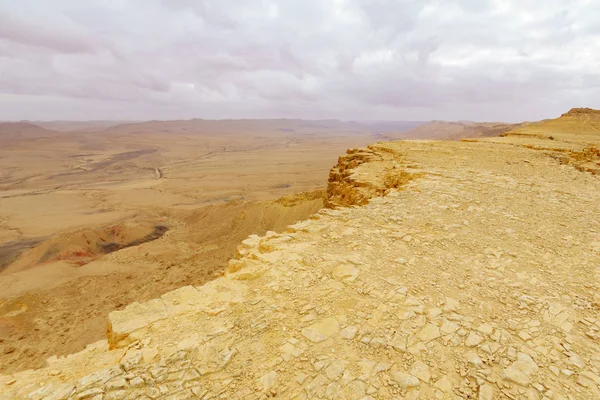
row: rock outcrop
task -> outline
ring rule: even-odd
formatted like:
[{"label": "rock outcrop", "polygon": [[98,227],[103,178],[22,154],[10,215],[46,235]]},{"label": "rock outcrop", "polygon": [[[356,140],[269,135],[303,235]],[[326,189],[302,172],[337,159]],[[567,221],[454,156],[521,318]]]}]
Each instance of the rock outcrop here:
[{"label": "rock outcrop", "polygon": [[331,170],[329,176],[325,205],[330,208],[354,206],[359,206],[367,204],[369,199],[386,195],[392,189],[398,189],[421,174],[407,164],[400,154],[391,151],[385,146],[372,145],[364,149],[348,149],[346,155],[339,157],[338,162]]},{"label": "rock outcrop", "polygon": [[573,108],[566,113],[561,116],[565,117],[563,116],[585,115],[595,115],[600,116],[600,110],[598,110],[586,107],[582,107],[584,108]]},{"label": "rock outcrop", "polygon": [[[600,399],[600,217],[600,178],[552,158],[553,150],[538,148],[540,137],[508,136],[465,142],[402,141],[376,144],[367,149],[350,151],[331,172],[328,192],[329,204],[339,208],[322,210],[309,219],[291,226],[284,232],[249,237],[242,243],[225,276],[200,287],[184,287],[147,303],[133,304],[109,316],[108,339],[70,357],[49,360],[49,368],[0,377],[0,399],[261,399],[271,397],[286,399],[556,399]],[[554,146],[590,147],[590,133],[583,142],[553,140]]]}]

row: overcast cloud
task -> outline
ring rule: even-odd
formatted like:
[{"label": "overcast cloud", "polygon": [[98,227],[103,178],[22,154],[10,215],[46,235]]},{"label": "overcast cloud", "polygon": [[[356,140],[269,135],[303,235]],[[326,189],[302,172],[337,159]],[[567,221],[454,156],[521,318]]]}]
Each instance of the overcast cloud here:
[{"label": "overcast cloud", "polygon": [[401,119],[409,120],[454,119],[519,121],[553,117],[575,106],[600,107],[600,0],[315,0],[0,0],[0,120],[76,119],[278,118]]}]

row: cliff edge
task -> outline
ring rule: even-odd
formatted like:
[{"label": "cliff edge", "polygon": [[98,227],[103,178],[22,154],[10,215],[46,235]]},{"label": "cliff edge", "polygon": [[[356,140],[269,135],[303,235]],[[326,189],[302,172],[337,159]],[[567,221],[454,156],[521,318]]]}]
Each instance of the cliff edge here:
[{"label": "cliff edge", "polygon": [[[286,399],[548,399],[600,399],[600,217],[600,177],[580,166],[577,153],[600,148],[600,137],[589,125],[580,136],[555,121],[520,128],[504,137],[459,142],[396,141],[348,151],[329,174],[328,208],[282,232],[249,237],[239,247],[237,256],[230,261],[227,274],[201,287],[184,287],[144,304],[135,303],[109,316],[106,341],[89,346],[85,351],[67,357],[50,359],[48,368],[0,377],[0,399],[262,399],[272,397]],[[600,166],[594,150],[585,162]]]}]

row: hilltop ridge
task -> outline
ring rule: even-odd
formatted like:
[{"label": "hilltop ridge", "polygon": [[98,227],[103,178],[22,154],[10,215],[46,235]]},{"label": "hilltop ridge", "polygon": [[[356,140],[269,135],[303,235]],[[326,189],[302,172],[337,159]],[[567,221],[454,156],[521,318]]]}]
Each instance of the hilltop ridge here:
[{"label": "hilltop ridge", "polygon": [[11,139],[43,138],[58,134],[58,132],[48,129],[47,129],[35,124],[27,122],[0,122],[0,140]]},{"label": "hilltop ridge", "polygon": [[583,107],[581,108],[573,108],[566,113],[562,114],[563,118],[564,116],[579,115],[600,115],[600,110],[593,109],[588,107]]},{"label": "hilltop ridge", "polygon": [[499,137],[450,142],[432,141],[400,141],[375,144],[363,149],[350,149],[330,172],[327,194],[329,207],[281,232],[246,238],[229,264],[226,275],[202,286],[186,286],[145,303],[136,303],[109,315],[106,340],[68,357],[50,359],[48,368],[0,377],[0,399],[189,399],[339,398],[344,399],[583,399],[600,398],[600,273],[597,266],[600,250],[600,179],[594,169],[600,166],[600,134],[584,120],[578,128],[565,116],[556,120],[526,125]]}]

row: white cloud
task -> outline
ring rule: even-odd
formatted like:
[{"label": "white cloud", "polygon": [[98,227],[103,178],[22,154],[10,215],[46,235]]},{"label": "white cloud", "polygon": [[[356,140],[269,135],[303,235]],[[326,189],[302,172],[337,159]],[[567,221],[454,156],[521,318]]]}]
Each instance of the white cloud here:
[{"label": "white cloud", "polygon": [[146,0],[84,1],[0,0],[0,119],[86,119],[127,118],[131,119],[281,117],[361,119],[536,119],[554,116],[573,106],[586,105],[600,108],[600,78],[596,72],[600,61],[600,3],[590,0],[577,0],[566,3],[560,0],[258,0],[243,2],[235,0]]}]

